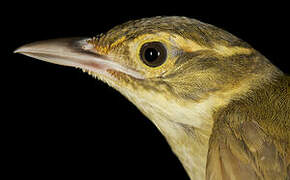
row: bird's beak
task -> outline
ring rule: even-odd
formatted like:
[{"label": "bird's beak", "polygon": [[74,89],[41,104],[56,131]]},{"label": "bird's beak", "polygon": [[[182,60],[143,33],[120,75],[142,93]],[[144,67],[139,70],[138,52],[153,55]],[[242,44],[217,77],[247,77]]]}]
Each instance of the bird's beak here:
[{"label": "bird's beak", "polygon": [[36,42],[25,45],[20,47],[13,52],[20,53],[44,61],[61,65],[75,67],[80,68],[86,71],[92,72],[103,75],[110,76],[110,74],[106,71],[109,69],[122,72],[137,78],[141,78],[138,73],[128,68],[124,67],[115,61],[111,60],[107,57],[99,54],[96,51],[93,44],[88,43],[89,38],[65,38],[61,39],[56,39]]}]

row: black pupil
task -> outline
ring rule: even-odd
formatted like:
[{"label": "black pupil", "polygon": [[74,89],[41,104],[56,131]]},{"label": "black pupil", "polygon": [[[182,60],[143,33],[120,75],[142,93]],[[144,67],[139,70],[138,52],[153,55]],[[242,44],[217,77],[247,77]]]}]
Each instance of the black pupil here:
[{"label": "black pupil", "polygon": [[151,67],[156,67],[162,65],[165,61],[167,57],[167,51],[163,44],[159,42],[150,42],[143,45],[140,51],[140,56],[143,62],[147,65]]},{"label": "black pupil", "polygon": [[150,62],[154,62],[160,55],[160,53],[157,49],[153,48],[147,48],[145,51],[145,57],[146,61]]}]

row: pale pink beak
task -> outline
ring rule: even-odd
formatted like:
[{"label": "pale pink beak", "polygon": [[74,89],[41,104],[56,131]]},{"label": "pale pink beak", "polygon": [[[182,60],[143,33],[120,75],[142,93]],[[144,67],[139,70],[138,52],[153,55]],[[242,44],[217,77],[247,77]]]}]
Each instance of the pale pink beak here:
[{"label": "pale pink beak", "polygon": [[109,69],[122,72],[139,79],[143,79],[143,77],[137,72],[127,67],[125,67],[109,58],[105,56],[98,54],[92,43],[88,43],[89,38],[64,38],[60,39],[56,39],[36,42],[25,45],[20,47],[13,52],[22,54],[41,60],[52,63],[61,65],[74,67],[78,68],[98,74],[109,76],[109,73],[106,71]]}]

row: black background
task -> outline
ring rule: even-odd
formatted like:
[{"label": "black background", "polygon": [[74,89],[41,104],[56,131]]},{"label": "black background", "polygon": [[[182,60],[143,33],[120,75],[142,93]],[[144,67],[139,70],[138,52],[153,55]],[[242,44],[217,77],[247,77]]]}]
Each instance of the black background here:
[{"label": "black background", "polygon": [[1,58],[2,62],[2,89],[6,90],[2,95],[2,101],[4,106],[1,111],[3,147],[6,151],[3,157],[9,161],[3,161],[10,177],[19,176],[38,179],[51,178],[104,179],[189,179],[178,160],[171,151],[165,140],[151,122],[147,119],[128,101],[115,90],[74,68],[63,67],[35,60],[31,58],[11,53],[19,46],[34,41],[62,37],[83,36],[92,37],[128,20],[161,15],[172,15],[187,16],[221,27],[246,41],[267,57],[284,72],[289,72],[288,63],[289,46],[288,9],[286,4],[268,3],[255,4],[251,2],[241,1],[234,1],[226,3],[198,2],[183,2],[174,0],[165,2],[151,2],[147,1],[123,2],[74,1],[11,2],[3,7],[1,15],[2,27],[2,41],[5,57]]}]

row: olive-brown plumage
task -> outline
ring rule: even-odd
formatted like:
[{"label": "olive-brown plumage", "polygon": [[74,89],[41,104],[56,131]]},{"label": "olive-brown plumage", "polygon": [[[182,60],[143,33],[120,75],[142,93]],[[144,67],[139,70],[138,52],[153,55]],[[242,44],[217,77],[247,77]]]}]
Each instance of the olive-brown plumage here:
[{"label": "olive-brown plumage", "polygon": [[110,85],[121,93],[137,106],[139,110],[154,123],[167,140],[173,151],[177,155],[191,179],[290,179],[290,173],[290,78],[284,74],[262,55],[246,43],[229,33],[214,26],[184,17],[156,17],[132,21],[117,26],[106,33],[93,38],[81,39],[59,39],[32,43],[19,48],[17,52],[53,63],[80,68]]}]

